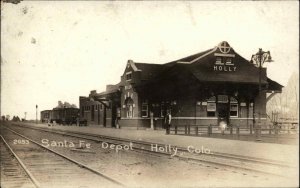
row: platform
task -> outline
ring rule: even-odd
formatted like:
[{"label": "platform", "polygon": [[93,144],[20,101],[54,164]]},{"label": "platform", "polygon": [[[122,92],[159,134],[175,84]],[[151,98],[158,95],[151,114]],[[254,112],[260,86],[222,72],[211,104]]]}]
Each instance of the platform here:
[{"label": "platform", "polygon": [[198,137],[189,136],[171,135],[166,135],[164,130],[155,131],[153,130],[133,130],[125,129],[107,128],[101,127],[94,125],[90,125],[86,127],[72,126],[61,126],[63,125],[48,126],[47,124],[21,123],[21,124],[50,129],[54,129],[72,131],[95,134],[110,136],[134,140],[144,141],[186,148],[189,146],[192,146],[196,148],[200,148],[202,147],[207,148],[212,152],[224,153],[229,154],[257,158],[287,162],[298,166],[299,157],[298,153],[299,149],[299,145],[290,145],[267,143],[252,142],[248,141],[232,140],[216,138]]}]

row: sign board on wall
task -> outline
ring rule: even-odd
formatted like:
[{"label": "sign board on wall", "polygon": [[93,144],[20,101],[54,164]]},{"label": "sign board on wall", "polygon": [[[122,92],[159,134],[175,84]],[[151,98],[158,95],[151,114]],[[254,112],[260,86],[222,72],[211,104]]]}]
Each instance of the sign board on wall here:
[{"label": "sign board on wall", "polygon": [[228,96],[226,95],[218,95],[218,103],[228,103]]},{"label": "sign board on wall", "polygon": [[207,103],[207,111],[216,111],[216,103]]},{"label": "sign board on wall", "polygon": [[241,102],[240,105],[241,106],[246,106],[246,103],[245,102]]}]

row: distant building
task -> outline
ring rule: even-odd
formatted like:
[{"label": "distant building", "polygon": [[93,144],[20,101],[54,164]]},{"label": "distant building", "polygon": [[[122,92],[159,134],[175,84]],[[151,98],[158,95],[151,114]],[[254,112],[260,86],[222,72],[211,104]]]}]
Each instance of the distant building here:
[{"label": "distant building", "polygon": [[262,91],[259,93],[259,68],[249,61],[242,57],[231,48],[227,42],[221,42],[217,47],[174,61],[164,64],[155,64],[139,63],[128,60],[126,67],[120,81],[117,85],[108,85],[105,92],[99,93],[92,91],[88,97],[80,97],[80,110],[81,118],[87,119],[89,123],[110,127],[115,127],[117,121],[121,128],[130,128],[141,129],[150,128],[150,119],[153,115],[154,124],[157,129],[163,127],[163,120],[167,111],[171,112],[173,118],[172,125],[203,125],[218,124],[220,120],[226,121],[230,125],[236,125],[245,126],[254,125],[256,120],[260,119],[262,123],[267,119],[266,112],[267,93],[281,92],[282,86],[276,82],[268,78],[266,74],[266,68],[262,68],[261,75],[261,81]]}]

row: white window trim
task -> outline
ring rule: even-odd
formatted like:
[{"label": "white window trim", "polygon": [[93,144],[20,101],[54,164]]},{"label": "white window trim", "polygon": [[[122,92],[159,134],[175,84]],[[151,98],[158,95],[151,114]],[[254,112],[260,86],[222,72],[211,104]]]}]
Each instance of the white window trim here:
[{"label": "white window trim", "polygon": [[[143,102],[142,105],[141,111],[143,115],[143,112],[146,112],[146,115],[143,116],[142,114],[142,117],[148,117],[148,113],[149,109],[148,111],[149,107],[147,102]],[[144,105],[147,107],[144,111],[143,108]]]},{"label": "white window trim", "polygon": [[[236,110],[237,114],[236,116],[232,116],[230,115],[230,117],[238,117],[239,115],[239,107],[238,103],[230,103],[230,108],[231,108],[231,105],[236,105],[237,107],[237,112]],[[229,115],[231,111],[231,109],[230,110]]]},{"label": "white window trim", "polygon": [[[231,58],[226,58],[225,65],[235,65],[233,63],[233,59]],[[231,61],[230,62],[226,60],[230,59]]]},{"label": "white window trim", "polygon": [[[221,57],[216,57],[216,61],[215,64],[218,65],[224,65],[223,60],[223,58]],[[220,58],[220,61],[217,61],[218,58]]]},{"label": "white window trim", "polygon": [[[126,108],[126,117],[129,118],[133,118],[134,116],[134,114],[133,105],[128,105],[127,107],[129,108]],[[132,109],[133,110],[130,110],[130,106]]]},{"label": "white window trim", "polygon": [[[130,72],[126,72],[126,78],[125,76],[126,81],[131,81],[132,79],[132,71],[128,71]],[[131,74],[131,78],[129,79],[127,79],[127,75],[128,75]]]},{"label": "white window trim", "polygon": [[[217,103],[214,101],[215,102],[209,101],[211,102],[207,102],[206,109],[206,117],[215,117],[216,115],[217,107]],[[209,103],[214,103],[216,107],[216,109],[214,111],[208,111],[208,107],[207,109]],[[214,116],[208,116],[208,113],[210,112],[214,112]]]}]

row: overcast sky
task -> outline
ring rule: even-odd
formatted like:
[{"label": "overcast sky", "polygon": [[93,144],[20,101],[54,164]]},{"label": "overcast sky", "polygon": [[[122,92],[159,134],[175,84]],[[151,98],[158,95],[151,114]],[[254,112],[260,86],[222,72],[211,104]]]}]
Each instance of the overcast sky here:
[{"label": "overcast sky", "polygon": [[35,105],[39,104],[39,110],[51,109],[56,106],[59,100],[79,105],[79,96],[87,96],[91,90],[104,91],[106,84],[117,84],[129,58],[136,62],[157,63],[165,63],[212,48],[222,41],[227,41],[239,54],[248,59],[261,48],[266,51],[270,51],[274,62],[266,65],[269,77],[283,85],[286,84],[291,74],[299,69],[299,6],[298,1],[236,1],[232,2],[212,1],[173,2],[153,1],[149,2],[137,1],[122,2],[114,1],[104,1],[100,2],[92,1],[69,1],[61,2],[23,1],[16,5],[1,2],[1,70],[1,114],[19,115],[22,119],[27,111],[27,119],[35,117]]}]

